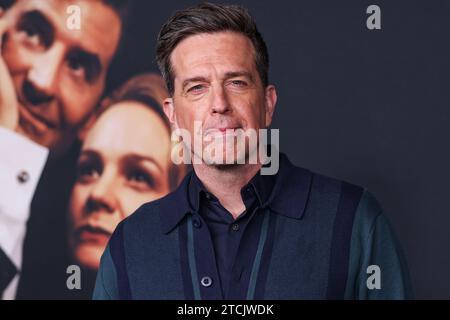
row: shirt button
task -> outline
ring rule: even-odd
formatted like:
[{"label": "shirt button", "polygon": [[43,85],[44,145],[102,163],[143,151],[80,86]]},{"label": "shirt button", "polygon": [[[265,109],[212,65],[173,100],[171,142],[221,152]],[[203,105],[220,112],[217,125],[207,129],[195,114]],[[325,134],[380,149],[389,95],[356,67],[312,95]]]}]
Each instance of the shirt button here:
[{"label": "shirt button", "polygon": [[208,200],[211,200],[211,194],[207,192],[205,195]]},{"label": "shirt button", "polygon": [[210,287],[212,284],[212,278],[208,276],[206,276],[201,279],[201,285],[205,287]]},{"label": "shirt button", "polygon": [[233,224],[232,227],[233,232],[234,231],[238,231],[240,227],[239,228],[239,224]]},{"label": "shirt button", "polygon": [[193,222],[193,226],[196,228],[200,228],[202,224],[200,220],[198,219],[194,219]]},{"label": "shirt button", "polygon": [[30,177],[28,172],[24,171],[20,171],[18,175],[17,176],[17,180],[22,184],[26,183],[29,179]]}]

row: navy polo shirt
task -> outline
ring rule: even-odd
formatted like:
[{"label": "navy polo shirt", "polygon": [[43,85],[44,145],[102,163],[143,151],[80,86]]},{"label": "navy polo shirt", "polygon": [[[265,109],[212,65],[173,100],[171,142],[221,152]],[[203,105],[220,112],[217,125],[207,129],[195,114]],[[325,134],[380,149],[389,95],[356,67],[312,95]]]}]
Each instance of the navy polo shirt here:
[{"label": "navy polo shirt", "polygon": [[[221,205],[219,201],[212,193],[208,192],[194,171],[189,186],[189,200],[195,213],[194,224],[198,228],[205,224],[210,236],[200,239],[199,243],[206,241],[211,241],[218,273],[219,283],[211,283],[211,285],[219,286],[224,299],[242,299],[246,296],[254,258],[257,250],[262,222],[261,208],[268,199],[275,183],[276,176],[263,176],[258,172],[241,190],[241,196],[246,208],[235,220],[230,212]],[[204,256],[200,260],[210,259],[212,257]]]},{"label": "navy polo shirt", "polygon": [[[285,155],[280,154],[280,168],[276,176],[254,176],[241,192],[246,209],[235,221],[213,196],[206,193],[194,172],[190,172],[174,192],[158,200],[145,204],[118,225],[109,242],[102,257],[93,297],[97,299],[238,299],[402,299],[411,297],[412,292],[406,265],[396,240],[379,204],[370,192],[360,187],[294,166]],[[367,271],[377,266],[381,273],[377,280]]]}]

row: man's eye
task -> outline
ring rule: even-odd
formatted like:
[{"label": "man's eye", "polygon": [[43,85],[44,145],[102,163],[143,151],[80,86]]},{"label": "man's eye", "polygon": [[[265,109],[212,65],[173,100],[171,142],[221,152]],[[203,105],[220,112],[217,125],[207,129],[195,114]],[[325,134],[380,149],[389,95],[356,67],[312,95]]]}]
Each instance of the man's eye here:
[{"label": "man's eye", "polygon": [[188,89],[188,92],[193,93],[198,93],[202,92],[202,90],[206,87],[203,85],[198,84],[200,85],[196,85]]},{"label": "man's eye", "polygon": [[39,32],[38,28],[36,28],[32,26],[24,26],[21,31],[24,33],[25,33],[27,39],[26,40],[34,46],[46,45],[43,43],[43,39],[40,33]]},{"label": "man's eye", "polygon": [[240,80],[232,80],[231,82],[233,86],[240,87],[244,87],[248,84],[244,81]]},{"label": "man's eye", "polygon": [[75,57],[70,57],[68,60],[68,65],[71,70],[76,74],[79,76],[86,77],[86,69],[83,63],[80,59],[78,59]]},{"label": "man's eye", "polygon": [[91,83],[95,81],[100,73],[101,68],[98,59],[94,56],[81,50],[73,50],[68,53],[66,58],[66,62],[67,66],[74,75],[86,81]]},{"label": "man's eye", "polygon": [[27,26],[25,27],[24,27],[22,31],[25,32],[28,37],[32,37],[36,35],[37,35],[37,30],[35,29],[31,26]]},{"label": "man's eye", "polygon": [[25,44],[31,45],[33,49],[48,49],[52,44],[54,40],[54,29],[48,20],[44,17],[42,13],[36,10],[32,10],[23,14],[20,18],[16,26],[16,30],[21,35],[24,40]]}]

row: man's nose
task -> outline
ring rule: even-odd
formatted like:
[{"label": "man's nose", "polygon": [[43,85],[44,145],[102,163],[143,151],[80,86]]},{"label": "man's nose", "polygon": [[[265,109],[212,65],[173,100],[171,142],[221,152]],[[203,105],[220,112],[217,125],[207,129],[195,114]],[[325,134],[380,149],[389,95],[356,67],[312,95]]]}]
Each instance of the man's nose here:
[{"label": "man's nose", "polygon": [[218,86],[213,88],[212,93],[212,99],[211,104],[213,113],[219,113],[221,114],[230,111],[230,105],[228,97],[226,91],[222,86]]},{"label": "man's nose", "polygon": [[115,190],[116,178],[112,175],[102,175],[96,182],[92,189],[88,199],[87,208],[87,212],[91,213],[94,212],[103,211],[109,213],[115,213],[117,206],[117,199]]},{"label": "man's nose", "polygon": [[55,96],[58,84],[58,75],[64,59],[64,48],[56,44],[46,51],[36,56],[28,72],[28,80],[33,86],[33,87],[43,95],[50,96]]}]

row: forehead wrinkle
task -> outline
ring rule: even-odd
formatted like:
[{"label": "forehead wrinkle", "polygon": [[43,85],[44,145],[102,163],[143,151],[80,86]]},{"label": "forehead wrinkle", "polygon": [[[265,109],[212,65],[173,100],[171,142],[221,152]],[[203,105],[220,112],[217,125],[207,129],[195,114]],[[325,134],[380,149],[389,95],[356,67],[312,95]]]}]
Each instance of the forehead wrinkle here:
[{"label": "forehead wrinkle", "polygon": [[[223,73],[248,70],[248,55],[252,56],[251,63],[251,67],[255,67],[254,59],[255,53],[254,48],[251,42],[248,38],[241,34],[234,32],[225,31],[216,33],[207,33],[190,36],[182,40],[175,48],[170,58],[172,69],[176,78],[181,69],[191,71],[193,67],[200,67],[192,74],[186,75],[186,78],[201,77],[209,78],[212,73],[220,74],[224,65],[226,65],[228,70],[225,70]],[[218,46],[210,46],[209,49],[200,51],[191,49],[195,42],[204,41],[211,37],[216,37],[210,41],[217,43],[217,36],[221,38]],[[239,48],[244,47],[245,54],[241,54],[237,50],[230,53],[225,43],[231,42],[237,45],[245,42],[244,46],[239,45]],[[178,68],[175,66],[173,57],[177,60]],[[229,60],[231,61],[224,61],[224,59]],[[232,67],[229,63],[233,63]]]}]

